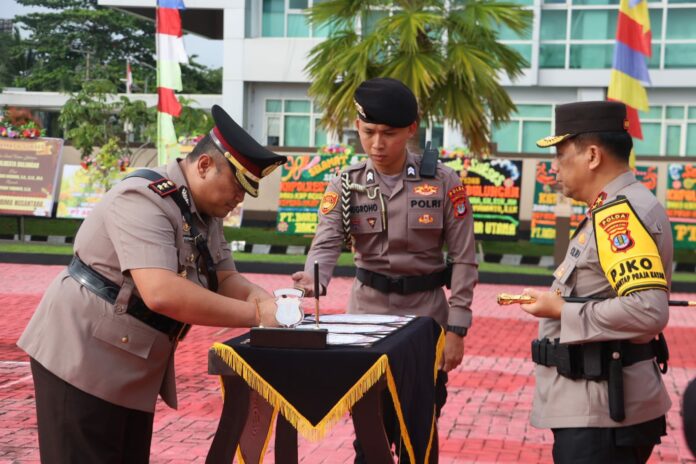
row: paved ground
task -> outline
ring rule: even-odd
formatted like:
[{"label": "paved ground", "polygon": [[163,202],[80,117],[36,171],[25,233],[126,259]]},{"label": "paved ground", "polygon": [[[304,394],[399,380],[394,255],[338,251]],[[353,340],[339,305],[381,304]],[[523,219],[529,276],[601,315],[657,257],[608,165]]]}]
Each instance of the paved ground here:
[{"label": "paved ground", "polygon": [[[450,375],[449,400],[440,423],[440,463],[550,462],[551,432],[530,428],[528,420],[534,385],[531,362],[528,355],[529,341],[536,335],[536,322],[516,307],[498,307],[493,300],[498,291],[516,291],[522,287],[480,285],[475,292],[475,324],[468,337],[464,363]],[[26,355],[15,346],[15,342],[39,301],[43,291],[62,267],[0,264],[0,306],[2,313],[0,336],[0,463],[38,463],[38,456],[32,382]],[[227,340],[240,330],[194,327],[176,355],[181,409],[174,411],[160,404],[156,416],[151,462],[157,464],[202,463],[217,425],[221,404],[218,381],[206,373],[207,348],[215,341]],[[674,404],[668,416],[668,436],[656,450],[650,463],[695,462],[684,443],[679,412],[680,396],[689,379],[696,377],[696,310],[674,308],[666,333],[672,354],[671,370],[664,378]],[[301,441],[300,458],[302,463],[352,463],[352,424],[345,419],[320,443]],[[350,279],[334,279],[323,307],[339,311],[347,299]],[[254,274],[247,277],[268,289],[290,285],[290,279],[284,276]],[[696,294],[674,294],[673,298],[696,298]],[[267,462],[274,462],[270,449]]]}]

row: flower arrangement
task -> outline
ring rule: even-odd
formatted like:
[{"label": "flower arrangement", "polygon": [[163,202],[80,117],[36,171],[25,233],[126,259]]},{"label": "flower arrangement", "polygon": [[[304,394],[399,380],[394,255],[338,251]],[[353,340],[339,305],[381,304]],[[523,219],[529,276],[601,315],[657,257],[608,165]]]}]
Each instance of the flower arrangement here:
[{"label": "flower arrangement", "polygon": [[0,137],[23,139],[34,139],[45,135],[45,130],[41,128],[40,124],[27,109],[20,109],[10,108],[0,112]]},{"label": "flower arrangement", "polygon": [[444,158],[462,158],[470,156],[471,153],[468,147],[458,147],[450,149],[446,149],[445,147],[440,147],[440,156]]},{"label": "flower arrangement", "polygon": [[106,191],[121,177],[121,173],[126,172],[130,165],[130,161],[129,157],[125,155],[119,145],[119,141],[115,138],[111,138],[108,142],[101,147],[96,155],[83,158],[80,164],[87,173],[88,177],[93,185],[98,185]]},{"label": "flower arrangement", "polygon": [[325,145],[319,148],[317,154],[321,155],[336,154],[344,154],[348,156],[352,156],[355,152],[355,150],[352,146],[344,144],[328,144],[330,145]]}]

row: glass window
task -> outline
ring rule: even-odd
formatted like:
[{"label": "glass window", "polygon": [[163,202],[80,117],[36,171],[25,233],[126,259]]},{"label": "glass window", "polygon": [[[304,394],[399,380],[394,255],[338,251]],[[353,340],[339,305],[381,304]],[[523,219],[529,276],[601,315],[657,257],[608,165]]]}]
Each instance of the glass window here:
[{"label": "glass window", "polygon": [[320,119],[316,118],[315,121],[315,129],[314,146],[319,147],[323,146],[327,144],[327,133],[323,128],[321,124]]},{"label": "glass window", "polygon": [[[520,117],[530,117],[549,118],[553,118],[552,109],[552,105],[539,105],[521,104],[517,106],[517,115]],[[550,133],[545,135],[549,135]]]},{"label": "glass window", "polygon": [[285,100],[285,112],[292,113],[309,113],[311,106],[311,102],[308,100]]},{"label": "glass window", "polygon": [[266,112],[281,112],[282,110],[282,101],[280,100],[266,100]]},{"label": "glass window", "polygon": [[633,140],[634,144],[634,148],[636,155],[660,155],[661,127],[661,123],[649,123],[643,122],[641,125],[643,136],[643,140],[635,138]]},{"label": "glass window", "polygon": [[512,121],[510,122],[503,123],[493,129],[492,139],[497,145],[497,152],[518,152],[519,132],[519,121]]},{"label": "glass window", "polygon": [[696,24],[696,8],[681,8],[677,9],[668,9],[667,17],[666,38],[669,39],[696,39],[696,27],[693,25]]},{"label": "glass window", "polygon": [[687,124],[687,139],[686,144],[685,155],[690,156],[696,156],[696,124]]},{"label": "glass window", "polygon": [[288,26],[287,37],[309,37],[310,33],[310,27],[307,18],[304,14],[288,14],[287,18]]},{"label": "glass window", "polygon": [[280,146],[280,117],[267,117],[267,131],[266,144],[269,146]]},{"label": "glass window", "polygon": [[522,131],[522,152],[548,153],[548,148],[541,148],[536,145],[536,141],[545,137],[551,134],[551,122],[529,121],[524,121]]},{"label": "glass window", "polygon": [[531,44],[510,44],[506,44],[506,46],[520,53],[527,63],[527,66],[529,66],[531,62],[532,47]]},{"label": "glass window", "polygon": [[289,0],[289,8],[292,9],[304,9],[308,8],[308,0]]},{"label": "glass window", "polygon": [[666,137],[667,135],[666,146],[666,155],[679,155],[681,142],[681,126],[668,125],[667,130]]},{"label": "glass window", "polygon": [[376,10],[367,12],[363,15],[362,26],[362,32],[364,36],[374,31],[376,25],[379,20],[389,15],[389,12],[384,10]]},{"label": "glass window", "polygon": [[690,106],[688,110],[688,119],[696,119],[696,106]]},{"label": "glass window", "polygon": [[662,20],[663,8],[650,8],[649,11],[650,22],[651,34],[653,39],[660,39],[662,35]]},{"label": "glass window", "polygon": [[285,141],[284,145],[290,147],[306,147],[310,145],[309,140],[309,129],[310,120],[309,116],[285,116],[284,121],[284,129]]},{"label": "glass window", "polygon": [[570,68],[577,69],[597,69],[612,68],[614,44],[607,45],[571,45],[570,50]]},{"label": "glass window", "polygon": [[620,0],[572,0],[573,5],[618,5],[620,4]]},{"label": "glass window", "polygon": [[618,10],[577,10],[573,12],[571,23],[571,39],[590,40],[614,39],[616,35],[616,25]]},{"label": "glass window", "polygon": [[680,120],[684,119],[685,109],[684,107],[680,106],[668,106],[666,110],[666,118],[669,119],[676,119]]},{"label": "glass window", "polygon": [[661,106],[650,106],[648,112],[641,112],[641,119],[656,119],[661,120],[662,118],[662,113],[663,107]]},{"label": "glass window", "polygon": [[262,37],[282,37],[285,33],[285,0],[263,0],[262,15]]},{"label": "glass window", "polygon": [[692,68],[696,67],[696,44],[665,44],[665,57],[664,68]]},{"label": "glass window", "polygon": [[563,10],[541,10],[541,17],[540,36],[541,40],[566,40],[567,18],[567,11]]},{"label": "glass window", "polygon": [[542,44],[540,45],[539,60],[539,68],[565,68],[565,45],[561,44]]},{"label": "glass window", "polygon": [[498,24],[498,36],[499,40],[532,40],[532,28],[530,27],[524,32],[520,36],[516,33],[510,28],[503,24]]},{"label": "glass window", "polygon": [[659,42],[653,41],[652,46],[652,55],[649,57],[647,62],[648,68],[655,69],[660,68],[660,51],[661,45]]},{"label": "glass window", "polygon": [[431,129],[431,146],[435,148],[444,146],[444,127],[439,124],[434,124]]}]

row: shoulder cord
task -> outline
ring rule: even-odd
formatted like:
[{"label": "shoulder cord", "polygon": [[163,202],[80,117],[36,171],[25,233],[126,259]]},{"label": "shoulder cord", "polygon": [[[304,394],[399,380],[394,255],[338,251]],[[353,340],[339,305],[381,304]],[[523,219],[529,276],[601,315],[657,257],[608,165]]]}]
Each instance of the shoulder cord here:
[{"label": "shoulder cord", "polygon": [[342,219],[344,234],[344,239],[347,246],[351,247],[353,243],[353,238],[350,233],[350,198],[353,191],[366,194],[369,199],[374,200],[379,194],[379,199],[381,207],[382,224],[385,231],[387,227],[386,214],[386,203],[378,185],[373,188],[371,194],[368,187],[363,185],[351,182],[348,173],[344,172],[341,176],[341,195]]},{"label": "shoulder cord", "polygon": [[[218,288],[218,281],[214,263],[207,245],[207,237],[200,233],[195,225],[190,209],[181,192],[181,188],[178,187],[169,194],[179,208],[185,223],[190,227],[190,231],[193,238],[193,242],[200,254],[203,258],[205,263],[207,273],[208,287],[211,291],[216,292]],[[138,177],[147,179],[153,182],[158,182],[168,180],[158,173],[149,169],[140,169],[123,178]],[[164,197],[161,193],[160,196]]]}]

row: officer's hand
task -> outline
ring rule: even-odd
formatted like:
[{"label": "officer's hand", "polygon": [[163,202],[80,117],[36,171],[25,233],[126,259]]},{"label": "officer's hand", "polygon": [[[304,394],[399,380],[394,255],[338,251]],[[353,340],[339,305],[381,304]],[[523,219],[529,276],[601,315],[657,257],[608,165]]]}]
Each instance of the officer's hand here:
[{"label": "officer's hand", "polygon": [[542,292],[529,288],[525,288],[522,293],[537,299],[534,303],[520,305],[523,310],[536,317],[556,319],[560,319],[564,301],[558,294],[551,292]]},{"label": "officer's hand", "polygon": [[307,273],[303,271],[299,271],[292,274],[291,278],[293,279],[295,287],[303,289],[305,293],[304,294],[305,297],[314,297],[313,291],[314,281],[312,277]]},{"label": "officer's hand", "polygon": [[464,339],[465,338],[451,332],[446,333],[444,353],[440,368],[446,372],[448,372],[460,365],[463,359],[464,345]]},{"label": "officer's hand", "polygon": [[276,319],[276,315],[277,307],[275,298],[268,298],[270,299],[259,300],[258,304],[260,320],[260,326],[267,327],[278,327],[280,325]]}]

